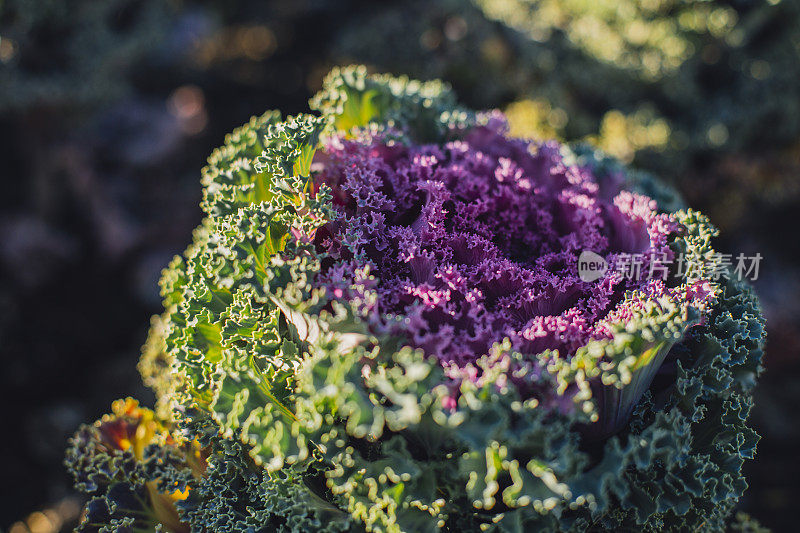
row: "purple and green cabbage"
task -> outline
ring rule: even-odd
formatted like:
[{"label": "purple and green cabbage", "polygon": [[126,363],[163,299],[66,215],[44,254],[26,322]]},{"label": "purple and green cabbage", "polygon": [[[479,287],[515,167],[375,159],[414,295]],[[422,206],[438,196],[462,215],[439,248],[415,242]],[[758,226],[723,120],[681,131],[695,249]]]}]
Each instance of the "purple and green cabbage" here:
[{"label": "purple and green cabbage", "polygon": [[[714,229],[702,214],[683,207],[678,194],[649,176],[633,172],[589,148],[509,138],[501,113],[476,113],[458,106],[446,85],[367,74],[361,67],[334,70],[311,105],[321,113],[283,119],[271,111],[230,134],[203,172],[205,218],[187,251],[172,262],[162,279],[165,313],[155,318],[139,369],[158,395],[157,415],[181,451],[168,468],[151,469],[146,482],[170,496],[183,528],[198,531],[705,531],[723,530],[746,486],[741,465],[753,455],[758,437],[746,424],[764,345],[763,320],[753,291],[731,274],[712,271]],[[129,453],[90,445],[98,436],[84,430],[75,439],[68,461],[79,480],[109,455]],[[587,250],[606,258],[609,269],[591,282],[579,276],[578,259]],[[93,489],[110,510],[125,476]],[[631,254],[642,254],[641,276],[623,276],[621,267]],[[85,521],[83,531],[99,531],[98,521]],[[143,504],[163,501],[150,494]]]}]

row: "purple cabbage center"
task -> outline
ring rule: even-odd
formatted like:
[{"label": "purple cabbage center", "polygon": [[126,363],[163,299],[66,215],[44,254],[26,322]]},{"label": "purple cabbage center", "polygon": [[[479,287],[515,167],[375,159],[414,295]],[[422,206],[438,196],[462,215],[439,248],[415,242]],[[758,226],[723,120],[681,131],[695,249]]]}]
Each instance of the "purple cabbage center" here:
[{"label": "purple cabbage center", "polygon": [[[477,128],[462,139],[438,145],[406,146],[379,135],[352,140],[332,138],[317,163],[321,180],[333,189],[335,205],[340,215],[317,236],[318,247],[328,255],[320,282],[338,298],[355,297],[354,288],[365,265],[376,279],[370,286],[379,296],[368,312],[374,328],[387,328],[447,365],[465,366],[488,352],[493,344],[509,337],[514,349],[532,356],[550,348],[568,356],[589,341],[610,336],[607,319],[621,301],[626,290],[638,289],[652,294],[664,290],[661,280],[648,280],[646,263],[639,279],[622,277],[614,268],[623,253],[672,257],[667,242],[676,225],[667,214],[658,214],[656,203],[647,197],[618,189],[623,177],[614,175],[600,181],[590,168],[576,165],[558,143],[505,138],[501,126]],[[583,251],[591,251],[607,259],[612,267],[598,279],[587,283],[578,276],[578,258]],[[386,321],[388,316],[402,317],[401,321]]]}]

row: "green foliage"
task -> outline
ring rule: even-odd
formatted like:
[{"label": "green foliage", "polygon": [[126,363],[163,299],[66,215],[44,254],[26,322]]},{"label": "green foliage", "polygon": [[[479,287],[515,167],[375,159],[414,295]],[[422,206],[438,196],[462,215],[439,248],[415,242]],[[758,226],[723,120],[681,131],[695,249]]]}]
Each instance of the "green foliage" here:
[{"label": "green foliage", "polygon": [[272,474],[256,467],[243,445],[235,440],[218,439],[216,426],[207,422],[194,421],[188,423],[186,430],[197,437],[207,454],[205,475],[192,487],[188,498],[179,504],[185,520],[193,525],[193,530],[209,530],[223,532],[251,531],[268,532],[315,531],[334,533],[353,530],[350,516],[335,505],[315,495],[306,485],[320,476],[313,466],[307,470],[287,470]]},{"label": "green foliage", "polygon": [[422,82],[404,77],[397,78],[386,75],[368,76],[364,65],[333,69],[325,79],[323,89],[311,100],[311,107],[328,119],[332,129],[344,132],[374,124],[403,128],[405,134],[417,141],[428,142],[441,139],[448,131],[460,122],[465,123],[473,118],[466,111],[457,107],[454,94],[447,85],[438,80]]},{"label": "green foliage", "polygon": [[[479,379],[460,381],[455,409],[442,365],[394,336],[367,328],[362,302],[375,297],[370,271],[359,272],[350,300],[337,299],[315,283],[324,258],[312,245],[318,229],[336,221],[331,189],[314,181],[314,158],[334,130],[357,137],[366,129],[387,128],[399,143],[459,137],[487,118],[459,109],[445,86],[366,74],[362,67],[334,71],[313,103],[323,118],[304,115],[284,120],[269,112],[231,134],[203,171],[205,220],[185,253],[171,262],[162,279],[165,314],[155,319],[140,369],[159,396],[159,404],[203,450],[203,475],[187,476],[187,466],[141,478],[138,468],[97,468],[98,451],[79,443],[68,455],[80,485],[91,492],[111,481],[95,477],[96,470],[137,490],[142,479],[183,480],[189,496],[177,504],[182,521],[194,531],[499,531],[721,531],[746,486],[741,470],[745,459],[752,458],[758,437],[746,424],[764,342],[764,324],[756,298],[746,285],[726,277],[704,289],[711,295],[706,313],[670,297],[652,299],[629,293],[633,316],[610,325],[614,338],[591,342],[571,357],[547,352],[532,358],[513,351],[508,343],[498,344],[475,364]],[[672,244],[697,268],[713,252],[709,242],[715,231],[701,214],[688,210],[674,215],[684,231]],[[649,176],[631,175],[629,187],[653,194],[668,209],[680,207],[680,198]],[[602,173],[619,176],[623,167],[582,147],[571,156]],[[551,392],[523,396],[509,378],[526,376],[533,388]],[[696,290],[694,276],[671,280],[682,291]]]},{"label": "green foliage", "polygon": [[730,525],[730,530],[734,532],[747,533],[770,533],[769,529],[765,528],[756,520],[751,517],[747,514],[742,512],[736,514],[735,518]]},{"label": "green foliage", "polygon": [[[666,149],[696,152],[749,149],[795,141],[799,132],[790,122],[800,109],[785,97],[787,87],[796,86],[797,50],[797,21],[800,14],[797,2],[763,1],[714,2],[691,0],[656,2],[606,2],[531,0],[512,0],[500,2],[475,1],[490,18],[500,20],[535,40],[554,42],[561,36],[586,57],[644,83],[623,93],[609,86],[603,91],[611,104],[633,120],[638,108],[648,107],[663,119],[672,133],[672,145]],[[773,121],[777,128],[765,135],[756,133],[758,125]],[[635,149],[648,147],[630,138]],[[785,117],[775,114],[779,106]]]},{"label": "green foliage", "polygon": [[76,488],[91,497],[77,531],[83,532],[140,531],[166,531],[177,533],[188,531],[188,527],[181,522],[174,504],[184,498],[189,483],[199,476],[201,459],[197,448],[189,443],[179,445],[165,427],[157,421],[149,410],[140,408],[135,401],[130,399],[116,401],[112,407],[113,414],[105,416],[94,424],[81,427],[71,441],[65,463],[75,479]]},{"label": "green foliage", "polygon": [[720,155],[745,152],[760,156],[764,151],[793,145],[800,136],[797,106],[800,4],[795,1],[740,0],[732,1],[679,0],[656,1],[528,0],[439,0],[377,4],[340,30],[333,45],[338,57],[367,63],[379,69],[401,72],[423,78],[442,77],[454,85],[462,98],[479,107],[509,104],[507,111],[514,135],[559,138],[569,141],[588,140],[609,153],[679,183],[689,170],[700,169]]}]

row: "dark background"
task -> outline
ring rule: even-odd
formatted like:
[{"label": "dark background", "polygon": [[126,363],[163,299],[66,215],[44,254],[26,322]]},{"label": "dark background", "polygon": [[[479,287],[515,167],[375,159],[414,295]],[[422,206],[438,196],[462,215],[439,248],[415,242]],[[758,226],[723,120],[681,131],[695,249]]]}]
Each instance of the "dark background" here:
[{"label": "dark background", "polygon": [[[652,53],[669,47],[632,38],[620,56],[607,58],[581,36],[578,22],[596,14],[579,2],[564,2],[564,17],[554,22],[538,16],[536,0],[515,0],[531,20],[498,12],[488,0],[385,1],[327,0],[266,1],[74,0],[47,2],[0,0],[0,339],[2,409],[0,526],[16,532],[66,529],[76,519],[80,504],[61,465],[67,437],[80,425],[106,413],[113,399],[131,395],[150,405],[153,395],[142,386],[135,366],[152,315],[161,311],[157,283],[160,269],[189,243],[191,231],[200,221],[200,168],[228,131],[267,109],[301,113],[333,64],[367,63],[374,70],[450,81],[462,102],[472,107],[508,109],[514,133],[591,141],[634,165],[654,172],[680,189],[691,205],[707,213],[723,232],[716,249],[764,256],[757,285],[770,334],[764,373],[757,390],[752,420],[762,437],[757,458],[746,466],[750,486],[740,507],[777,531],[791,531],[798,511],[791,505],[800,485],[800,462],[796,458],[800,434],[800,245],[796,222],[800,209],[800,7],[797,1],[706,1],[723,15],[704,12],[710,28],[672,30],[689,47],[659,66]],[[640,22],[688,20],[677,2],[673,7],[606,21],[608,31],[621,35]]]}]

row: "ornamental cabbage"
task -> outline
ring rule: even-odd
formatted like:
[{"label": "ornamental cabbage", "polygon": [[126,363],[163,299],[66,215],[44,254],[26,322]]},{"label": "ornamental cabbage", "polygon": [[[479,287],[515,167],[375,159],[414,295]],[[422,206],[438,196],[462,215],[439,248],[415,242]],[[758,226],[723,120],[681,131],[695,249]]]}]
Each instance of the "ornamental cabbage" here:
[{"label": "ornamental cabbage", "polygon": [[[270,111],[230,134],[203,172],[205,218],[188,249],[167,268],[162,279],[165,313],[155,318],[140,366],[144,380],[158,392],[157,418],[164,434],[142,453],[100,445],[101,435],[85,427],[75,438],[67,459],[81,487],[96,496],[82,530],[93,531],[163,514],[166,501],[175,511],[161,525],[168,531],[621,531],[722,531],[746,487],[741,465],[753,456],[758,436],[746,424],[764,343],[764,326],[757,300],[748,285],[712,265],[714,229],[703,215],[684,206],[676,193],[651,177],[628,170],[590,148],[509,138],[503,115],[462,109],[444,84],[365,74],[363,66],[333,70],[311,105],[321,113],[284,119]],[[589,252],[607,263],[591,279],[580,274],[580,257]],[[145,510],[126,518],[117,497],[133,492]],[[623,265],[634,255],[643,257],[638,276],[622,275]]]}]

